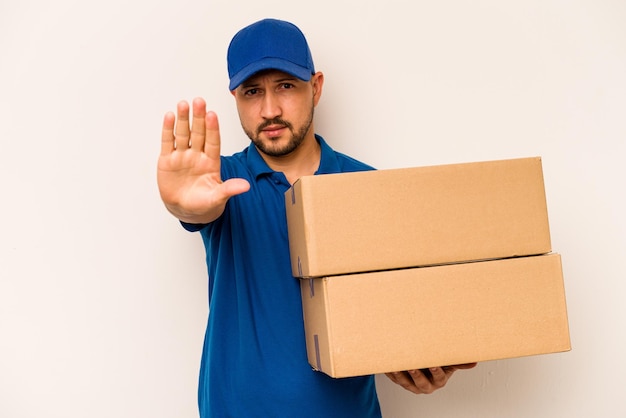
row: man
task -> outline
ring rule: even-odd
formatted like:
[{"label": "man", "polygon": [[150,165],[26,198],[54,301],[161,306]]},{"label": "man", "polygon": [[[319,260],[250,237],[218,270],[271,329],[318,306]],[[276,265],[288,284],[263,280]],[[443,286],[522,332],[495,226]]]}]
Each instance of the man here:
[{"label": "man", "polygon": [[[373,376],[334,379],[311,369],[307,362],[299,285],[291,274],[283,194],[295,180],[305,175],[371,170],[369,166],[334,151],[314,131],[313,113],[322,93],[324,75],[316,71],[306,39],[297,27],[285,21],[266,19],[248,26],[236,34],[228,48],[229,89],[235,100],[241,123],[252,144],[241,152],[229,157],[220,157],[220,135],[216,114],[206,111],[206,103],[197,97],[192,104],[192,123],[189,127],[190,106],[185,102],[178,103],[176,117],[171,111],[164,117],[161,153],[158,164],[158,183],[162,199],[169,211],[190,231],[199,231],[204,241],[209,278],[209,317],[202,358],[199,387],[200,417],[381,417]],[[392,381],[415,393],[429,393],[444,386],[455,369],[475,366],[471,364],[387,374]]]}]

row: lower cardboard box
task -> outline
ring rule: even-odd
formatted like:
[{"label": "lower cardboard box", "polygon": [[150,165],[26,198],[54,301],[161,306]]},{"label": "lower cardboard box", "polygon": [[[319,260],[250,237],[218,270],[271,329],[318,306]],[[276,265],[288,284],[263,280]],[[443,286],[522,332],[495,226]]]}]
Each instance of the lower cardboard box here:
[{"label": "lower cardboard box", "polygon": [[551,253],[544,255],[336,276],[300,280],[302,297],[308,359],[313,368],[334,377],[346,377],[561,352],[571,349],[560,254]]}]

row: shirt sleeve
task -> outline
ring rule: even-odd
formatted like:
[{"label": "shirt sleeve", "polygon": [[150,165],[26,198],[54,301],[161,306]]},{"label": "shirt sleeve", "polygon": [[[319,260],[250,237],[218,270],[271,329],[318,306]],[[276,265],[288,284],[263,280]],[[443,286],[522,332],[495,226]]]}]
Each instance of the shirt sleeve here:
[{"label": "shirt sleeve", "polygon": [[196,232],[201,230],[205,228],[208,224],[193,224],[180,221],[180,222],[184,229],[190,232]]}]

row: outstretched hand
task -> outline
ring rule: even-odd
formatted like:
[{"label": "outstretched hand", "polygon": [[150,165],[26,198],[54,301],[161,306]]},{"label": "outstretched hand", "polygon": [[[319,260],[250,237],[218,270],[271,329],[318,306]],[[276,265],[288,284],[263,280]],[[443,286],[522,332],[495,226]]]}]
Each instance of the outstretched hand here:
[{"label": "outstretched hand", "polygon": [[395,383],[401,386],[407,390],[416,394],[429,394],[445,386],[452,375],[456,370],[463,369],[470,369],[476,366],[477,362],[457,365],[440,367],[435,367],[421,370],[419,369],[401,372],[386,373],[386,376]]},{"label": "outstretched hand", "polygon": [[158,160],[157,173],[157,181],[161,197],[168,210],[175,216],[185,222],[198,224],[211,222],[221,215],[228,199],[233,196],[247,191],[251,187],[245,179],[232,179],[222,182],[220,171],[220,136],[218,120],[215,113],[206,111],[206,103],[202,98],[196,98],[193,102],[191,130],[189,123],[189,104],[183,100],[178,104],[176,117],[173,112],[169,112],[164,116],[162,132],[161,152]]}]

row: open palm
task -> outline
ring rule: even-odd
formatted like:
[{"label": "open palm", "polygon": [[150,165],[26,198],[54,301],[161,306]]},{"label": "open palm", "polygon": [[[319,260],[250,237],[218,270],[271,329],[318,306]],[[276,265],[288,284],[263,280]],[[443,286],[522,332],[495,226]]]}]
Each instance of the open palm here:
[{"label": "open palm", "polygon": [[192,223],[208,223],[220,216],[228,199],[249,189],[249,183],[243,179],[232,179],[222,182],[220,171],[220,137],[218,121],[215,113],[206,111],[206,105],[204,99],[196,98],[193,102],[193,118],[190,130],[189,105],[185,102],[180,102],[177,107],[177,117],[171,111],[164,115],[161,148],[157,169],[157,182],[162,199],[169,211],[182,221]]}]

